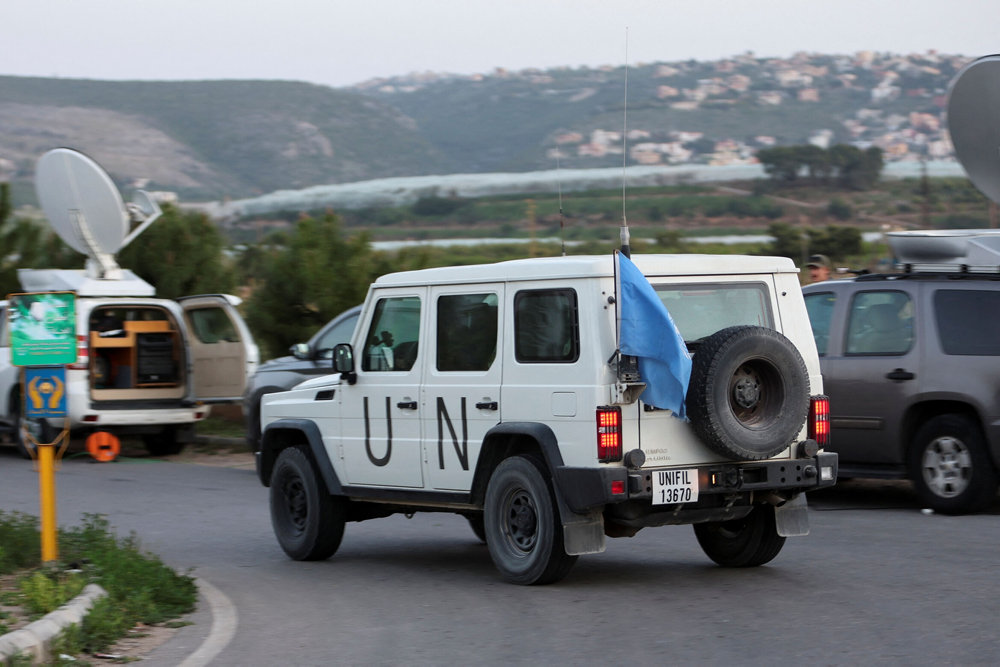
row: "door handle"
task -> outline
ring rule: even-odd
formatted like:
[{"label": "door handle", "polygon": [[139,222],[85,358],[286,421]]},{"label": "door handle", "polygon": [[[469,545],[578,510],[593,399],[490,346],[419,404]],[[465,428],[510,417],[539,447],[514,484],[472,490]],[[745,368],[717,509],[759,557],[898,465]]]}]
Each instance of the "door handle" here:
[{"label": "door handle", "polygon": [[494,411],[498,409],[498,402],[494,401],[486,401],[482,402],[478,402],[474,405],[477,409],[486,410],[490,410]]},{"label": "door handle", "polygon": [[397,407],[401,409],[410,410],[417,410],[417,401],[403,401],[397,403]]},{"label": "door handle", "polygon": [[901,368],[897,368],[887,373],[885,377],[891,380],[898,381],[911,380],[915,378],[915,374]]}]

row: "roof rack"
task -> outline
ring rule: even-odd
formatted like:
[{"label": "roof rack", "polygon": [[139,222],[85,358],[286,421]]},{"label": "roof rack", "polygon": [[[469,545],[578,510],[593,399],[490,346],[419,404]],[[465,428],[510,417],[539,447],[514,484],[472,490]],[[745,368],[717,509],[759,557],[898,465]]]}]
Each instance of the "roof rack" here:
[{"label": "roof rack", "polygon": [[1000,274],[1000,230],[973,229],[969,230],[930,230],[887,233],[887,240],[895,258],[896,268],[905,273],[979,273]]}]

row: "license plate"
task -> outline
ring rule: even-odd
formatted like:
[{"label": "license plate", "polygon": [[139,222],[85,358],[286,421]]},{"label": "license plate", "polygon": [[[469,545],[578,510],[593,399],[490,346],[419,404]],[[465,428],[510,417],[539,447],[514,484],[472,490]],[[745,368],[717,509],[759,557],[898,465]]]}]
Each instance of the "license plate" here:
[{"label": "license plate", "polygon": [[681,469],[679,470],[656,470],[651,472],[652,490],[652,504],[672,504],[696,502],[699,496],[698,469]]}]

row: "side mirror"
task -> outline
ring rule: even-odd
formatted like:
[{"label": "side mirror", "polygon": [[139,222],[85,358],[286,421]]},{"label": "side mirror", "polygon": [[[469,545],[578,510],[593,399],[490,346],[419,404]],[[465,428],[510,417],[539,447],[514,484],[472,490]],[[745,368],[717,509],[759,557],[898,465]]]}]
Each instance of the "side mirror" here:
[{"label": "side mirror", "polygon": [[310,358],[310,350],[308,344],[304,343],[299,343],[290,347],[290,351],[294,357],[298,359],[307,360]]},{"label": "side mirror", "polygon": [[357,376],[354,369],[353,350],[350,344],[346,343],[339,343],[333,349],[333,370],[341,374],[341,378],[353,385],[357,381]]}]

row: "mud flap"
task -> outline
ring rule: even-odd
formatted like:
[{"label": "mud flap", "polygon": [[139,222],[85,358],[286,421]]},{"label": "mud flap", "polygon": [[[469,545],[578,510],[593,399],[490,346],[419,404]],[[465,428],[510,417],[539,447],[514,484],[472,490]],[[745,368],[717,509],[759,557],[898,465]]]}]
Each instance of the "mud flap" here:
[{"label": "mud flap", "polygon": [[777,534],[782,537],[803,536],[809,534],[809,524],[807,502],[805,493],[798,493],[786,502],[774,508]]},{"label": "mud flap", "polygon": [[569,555],[579,555],[597,553],[602,553],[606,550],[603,516],[601,512],[592,512],[588,515],[572,514],[571,521],[563,523],[564,550]]}]

